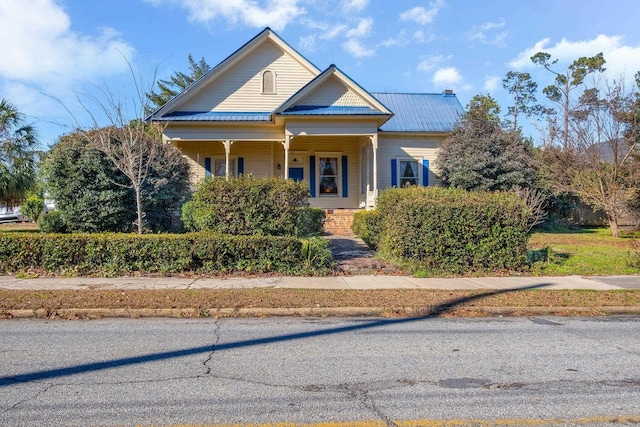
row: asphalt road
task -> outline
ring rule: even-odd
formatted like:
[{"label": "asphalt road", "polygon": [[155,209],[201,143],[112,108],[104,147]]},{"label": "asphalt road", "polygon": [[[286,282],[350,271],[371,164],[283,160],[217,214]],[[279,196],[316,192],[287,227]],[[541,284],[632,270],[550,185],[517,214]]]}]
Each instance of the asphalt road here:
[{"label": "asphalt road", "polygon": [[151,425],[356,422],[358,426],[410,425],[442,425],[438,421],[469,425],[518,422],[540,425],[610,425],[640,422],[640,317],[593,318],[544,318],[527,318],[383,320],[375,319],[319,319],[297,318],[172,320],[168,319],[75,321],[13,320],[0,322],[0,426],[72,425]]}]

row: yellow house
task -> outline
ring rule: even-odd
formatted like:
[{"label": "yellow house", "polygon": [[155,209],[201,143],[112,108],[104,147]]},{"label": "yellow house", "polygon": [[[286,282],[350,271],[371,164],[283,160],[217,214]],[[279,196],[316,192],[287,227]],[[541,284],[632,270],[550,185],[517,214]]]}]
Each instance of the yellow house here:
[{"label": "yellow house", "polygon": [[270,29],[266,28],[185,90],[151,115],[148,120],[162,128],[164,140],[177,146],[190,160],[196,180],[211,175],[232,177],[242,174],[300,180],[309,183],[310,205],[330,210],[371,208],[379,191],[390,186],[419,185],[438,185],[441,180],[430,165],[435,158],[437,147],[451,129],[463,110],[457,98],[451,91],[433,94],[369,93],[333,64],[323,72],[297,52]]}]

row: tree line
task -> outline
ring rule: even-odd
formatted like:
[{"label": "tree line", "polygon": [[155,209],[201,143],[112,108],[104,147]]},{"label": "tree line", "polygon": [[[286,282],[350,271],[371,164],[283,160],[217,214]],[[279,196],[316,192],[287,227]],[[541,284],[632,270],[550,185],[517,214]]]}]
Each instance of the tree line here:
[{"label": "tree line", "polygon": [[[617,237],[620,220],[624,214],[640,216],[640,152],[638,148],[640,111],[640,72],[636,73],[634,82],[630,85],[624,78],[608,79],[604,75],[606,61],[602,53],[589,57],[578,58],[564,69],[547,52],[539,52],[530,58],[533,63],[543,68],[553,76],[553,82],[541,90],[547,103],[540,103],[537,98],[538,85],[529,73],[510,71],[503,80],[503,87],[510,93],[512,102],[504,119],[500,117],[501,108],[490,95],[475,95],[467,106],[466,110],[451,134],[442,145],[436,162],[445,185],[470,190],[503,191],[514,190],[530,205],[532,226],[544,221],[549,212],[557,211],[575,199],[605,214],[613,236]],[[536,145],[532,139],[523,136],[521,124],[526,119],[531,120],[539,131],[540,139]]]}]

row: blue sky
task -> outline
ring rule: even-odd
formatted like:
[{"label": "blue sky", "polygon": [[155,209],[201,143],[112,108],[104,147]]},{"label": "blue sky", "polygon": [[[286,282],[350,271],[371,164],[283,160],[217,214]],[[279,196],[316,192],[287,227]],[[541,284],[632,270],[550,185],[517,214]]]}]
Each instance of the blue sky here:
[{"label": "blue sky", "polygon": [[476,93],[491,94],[501,103],[504,113],[509,103],[508,94],[502,89],[501,80],[509,70],[529,71],[541,87],[551,82],[552,75],[530,64],[529,57],[540,50],[549,52],[565,66],[578,57],[604,53],[609,78],[627,77],[628,81],[640,67],[640,1],[636,0],[483,0],[394,0],[4,0],[0,0],[0,95],[14,103],[36,127],[44,146],[53,143],[58,136],[70,131],[78,124],[84,126],[91,124],[79,101],[94,110],[91,98],[97,87],[107,89],[123,99],[136,99],[130,65],[147,90],[157,69],[157,78],[167,78],[176,70],[186,71],[189,54],[214,66],[268,25],[280,36],[321,69],[334,64],[369,91],[409,92],[438,92],[452,88],[464,106]]}]

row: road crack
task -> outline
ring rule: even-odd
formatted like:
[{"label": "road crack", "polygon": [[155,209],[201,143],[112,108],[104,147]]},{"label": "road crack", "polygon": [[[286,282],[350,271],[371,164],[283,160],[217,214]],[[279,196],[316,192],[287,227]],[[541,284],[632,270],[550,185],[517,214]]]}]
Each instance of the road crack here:
[{"label": "road crack", "polygon": [[212,371],[210,363],[213,359],[214,354],[216,350],[216,345],[218,344],[220,337],[220,319],[216,317],[214,323],[214,340],[211,351],[208,355],[207,359],[203,363],[203,365],[206,369],[205,376],[210,376]]},{"label": "road crack", "polygon": [[[364,382],[359,384],[345,384],[338,387],[336,391],[342,391],[360,402],[368,409],[378,416],[382,420],[383,420],[388,427],[398,427],[398,424],[395,422],[386,414],[380,409],[373,398],[370,394],[371,390]],[[404,382],[404,385],[414,385],[414,382]]]},{"label": "road crack", "polygon": [[42,384],[44,387],[36,392],[32,395],[21,400],[17,402],[1,412],[0,413],[4,414],[16,408],[22,404],[28,401],[36,399],[45,393],[50,389],[56,386],[56,384],[44,383],[37,382],[31,381],[22,381],[16,378],[1,378],[0,380],[7,381],[12,381],[18,383],[32,384],[35,383]]}]

